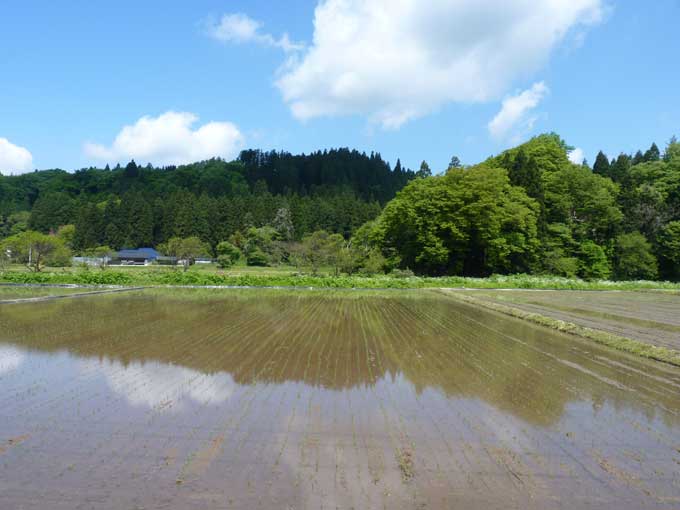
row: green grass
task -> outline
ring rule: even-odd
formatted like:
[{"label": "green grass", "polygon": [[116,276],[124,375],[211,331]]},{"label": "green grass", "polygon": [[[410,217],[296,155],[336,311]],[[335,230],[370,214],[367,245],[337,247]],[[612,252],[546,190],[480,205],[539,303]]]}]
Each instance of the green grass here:
[{"label": "green grass", "polygon": [[643,281],[614,282],[610,281],[588,281],[555,277],[520,275],[501,276],[497,275],[486,278],[476,278],[452,276],[440,277],[415,277],[399,278],[387,275],[371,276],[331,276],[329,269],[316,276],[297,272],[293,267],[255,267],[237,266],[224,271],[212,265],[196,265],[186,272],[176,268],[160,266],[136,267],[132,266],[112,267],[105,270],[76,268],[47,268],[39,273],[33,273],[20,266],[13,266],[0,273],[0,282],[13,283],[120,285],[191,285],[208,286],[212,285],[265,287],[270,286],[330,288],[446,288],[501,289],[610,290],[657,290],[680,291],[680,283]]},{"label": "green grass", "polygon": [[460,301],[544,326],[556,330],[585,338],[618,350],[646,358],[668,363],[680,367],[680,351],[652,345],[636,340],[581,326],[535,313],[527,312],[518,308],[475,298],[466,294],[444,291],[447,296]]}]

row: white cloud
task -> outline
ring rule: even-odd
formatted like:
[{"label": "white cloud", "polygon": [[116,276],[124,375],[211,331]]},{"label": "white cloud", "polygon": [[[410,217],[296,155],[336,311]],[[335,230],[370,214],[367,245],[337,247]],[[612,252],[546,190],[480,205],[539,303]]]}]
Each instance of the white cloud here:
[{"label": "white cloud", "polygon": [[489,131],[492,136],[497,139],[502,139],[512,133],[516,137],[523,131],[530,130],[538,117],[531,114],[543,98],[548,93],[548,89],[544,82],[538,82],[528,89],[516,95],[505,98],[502,102],[501,110],[496,115],[487,125]]},{"label": "white cloud", "polygon": [[322,0],[315,10],[313,45],[301,55],[291,57],[282,70],[277,85],[295,117],[303,120],[321,116],[361,114],[387,128],[395,128],[410,120],[424,115],[449,102],[482,102],[500,98],[516,78],[524,78],[544,64],[551,52],[569,33],[600,22],[604,14],[602,0],[430,0]]},{"label": "white cloud", "polygon": [[111,146],[107,146],[88,142],[83,148],[88,156],[107,162],[118,162],[135,159],[139,162],[151,162],[157,165],[183,164],[214,157],[229,159],[235,156],[244,144],[244,137],[236,125],[229,122],[209,122],[195,129],[191,128],[199,118],[191,113],[169,111],[157,117],[144,116],[132,125],[124,126],[115,138]]},{"label": "white cloud", "polygon": [[111,391],[124,397],[132,406],[155,408],[167,408],[171,410],[182,410],[184,398],[199,404],[219,404],[228,400],[234,392],[236,386],[231,376],[227,373],[205,374],[192,369],[156,362],[134,362],[123,364],[117,361],[103,361],[99,367]]},{"label": "white cloud", "polygon": [[0,137],[0,173],[17,175],[28,172],[33,169],[33,161],[32,154],[26,148],[12,144],[9,140]]},{"label": "white cloud", "polygon": [[247,43],[254,43],[261,44],[265,46],[277,47],[289,52],[302,49],[302,45],[290,41],[288,34],[284,33],[281,37],[277,39],[270,34],[261,32],[262,23],[242,13],[226,14],[218,21],[210,20],[206,21],[206,31],[208,35],[221,42],[238,44]]},{"label": "white cloud", "polygon": [[573,163],[579,165],[581,165],[585,157],[584,151],[580,148],[576,147],[578,148],[573,149],[568,155],[569,160]]},{"label": "white cloud", "polygon": [[0,375],[4,375],[17,369],[26,359],[26,355],[21,351],[13,347],[8,347],[0,346]]}]

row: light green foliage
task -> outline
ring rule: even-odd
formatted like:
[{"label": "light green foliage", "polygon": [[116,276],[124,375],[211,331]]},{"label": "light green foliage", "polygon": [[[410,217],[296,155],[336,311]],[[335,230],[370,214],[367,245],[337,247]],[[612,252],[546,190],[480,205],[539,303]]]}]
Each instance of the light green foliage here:
[{"label": "light green foliage", "polygon": [[11,261],[10,255],[7,251],[5,247],[4,248],[3,243],[0,242],[0,271],[2,271],[6,270],[9,265]]},{"label": "light green foliage", "polygon": [[540,261],[540,266],[543,272],[547,274],[572,278],[576,276],[578,272],[579,263],[578,258],[573,255],[577,245],[572,236],[571,228],[567,225],[563,223],[552,223],[546,226],[542,245],[543,249],[543,254]]},{"label": "light green foliage", "polygon": [[[424,160],[418,172],[407,170],[399,160],[393,170],[378,154],[365,155],[344,149],[297,156],[282,152],[243,151],[236,162],[216,159],[164,169],[138,166],[135,162],[112,169],[84,169],[74,173],[50,170],[15,176],[0,176],[0,239],[30,230],[55,234],[67,248],[83,253],[102,244],[113,248],[157,246],[173,238],[198,238],[215,255],[219,242],[227,239],[243,253],[246,263],[271,266],[293,264],[301,268],[310,263],[299,240],[315,231],[339,234],[342,241],[322,265],[350,275],[410,268],[420,274],[487,275],[491,273],[525,272],[594,278],[608,272],[596,244],[606,256],[616,278],[649,277],[653,274],[652,256],[657,259],[661,278],[680,279],[673,223],[680,221],[680,145],[674,137],[662,153],[654,143],[646,150],[617,155],[611,162],[601,150],[596,156],[592,171],[585,165],[573,165],[568,158],[570,147],[555,133],[541,135],[474,166],[462,168],[459,158],[453,157],[446,176],[429,178],[430,168]],[[55,250],[50,263],[67,264],[67,251]],[[621,233],[639,233],[651,242],[651,253],[639,237],[622,237]],[[234,263],[221,255],[220,264],[226,267]]]},{"label": "light green foliage", "polygon": [[563,223],[570,228],[572,237],[577,241],[589,239],[599,243],[604,243],[611,235],[621,220],[623,216],[616,203],[618,188],[611,180],[594,174],[586,167],[569,164],[554,172],[543,174],[547,218],[549,223]]},{"label": "light green foliage", "polygon": [[343,237],[338,234],[331,234],[323,230],[319,230],[303,238],[301,245],[301,252],[304,259],[311,269],[313,274],[317,274],[320,267],[324,265],[328,265],[333,267],[337,275],[344,264],[346,268],[351,262],[351,253],[343,250],[348,250]]},{"label": "light green foliage", "polygon": [[658,243],[662,272],[664,277],[673,279],[680,278],[680,221],[672,221],[663,227],[658,237]]},{"label": "light green foliage", "polygon": [[71,249],[73,248],[73,241],[75,234],[75,226],[71,224],[63,225],[59,227],[56,233],[57,237],[59,237],[68,248]]},{"label": "light green foliage", "polygon": [[259,247],[255,247],[250,249],[246,255],[246,261],[247,265],[252,266],[265,266],[269,265],[269,258]]},{"label": "light green foliage", "polygon": [[[361,263],[359,272],[363,275],[372,275],[384,273],[389,263],[379,250],[374,248],[370,250],[366,256],[363,259]],[[398,272],[401,271],[412,273],[408,268],[403,270],[394,270]]]},{"label": "light green foliage", "polygon": [[665,150],[664,155],[664,160],[668,162],[675,160],[680,162],[680,144],[674,135],[669,142]]},{"label": "light green foliage", "polygon": [[579,270],[579,259],[575,257],[566,256],[562,250],[554,250],[546,253],[541,261],[542,267],[546,274],[571,278],[576,277]]},{"label": "light green foliage", "polygon": [[578,271],[578,276],[587,280],[594,279],[607,279],[611,273],[611,267],[603,248],[592,241],[586,241],[581,244]]},{"label": "light green foliage", "polygon": [[192,236],[187,238],[174,237],[168,240],[168,242],[159,246],[160,251],[165,254],[176,257],[182,264],[185,271],[188,270],[189,266],[194,263],[195,259],[209,254],[209,247],[197,237]]},{"label": "light green foliage", "polygon": [[503,167],[509,170],[511,166],[505,166],[514,164],[516,158],[519,152],[523,152],[527,160],[531,159],[544,172],[555,172],[571,164],[569,161],[567,151],[570,148],[557,134],[551,133],[537,136],[525,143],[488,160],[486,162],[490,167],[498,166]]},{"label": "light green foliage", "polygon": [[277,230],[270,226],[265,226],[260,228],[252,227],[247,230],[243,244],[243,251],[248,265],[260,266],[280,263],[283,259],[285,255],[283,247],[280,241],[280,236]]},{"label": "light green foliage", "polygon": [[376,226],[377,236],[385,253],[394,252],[399,257],[401,267],[432,274],[471,274],[482,275],[494,272],[519,272],[529,267],[537,242],[537,227],[538,204],[527,196],[522,188],[511,186],[506,170],[499,168],[490,168],[486,164],[468,168],[450,169],[445,176],[414,180],[387,205]]},{"label": "light green foliage", "polygon": [[231,243],[227,241],[223,241],[218,244],[216,248],[218,265],[222,268],[227,268],[232,266],[239,260],[241,256],[241,252],[236,246]]},{"label": "light green foliage", "polygon": [[113,258],[115,254],[115,250],[105,245],[94,247],[83,252],[84,256],[93,258],[98,260],[97,266],[102,270],[104,270],[107,268],[109,259]]},{"label": "light green foliage", "polygon": [[8,254],[11,259],[17,262],[25,263],[30,270],[36,272],[40,272],[45,265],[62,266],[70,265],[70,261],[71,255],[70,251],[58,237],[33,231],[28,231],[6,238],[0,245],[0,250]]},{"label": "light green foliage", "polygon": [[652,280],[658,277],[658,268],[656,259],[653,254],[651,245],[642,234],[635,232],[634,233],[622,234],[616,237],[614,259],[614,276],[620,280]]}]

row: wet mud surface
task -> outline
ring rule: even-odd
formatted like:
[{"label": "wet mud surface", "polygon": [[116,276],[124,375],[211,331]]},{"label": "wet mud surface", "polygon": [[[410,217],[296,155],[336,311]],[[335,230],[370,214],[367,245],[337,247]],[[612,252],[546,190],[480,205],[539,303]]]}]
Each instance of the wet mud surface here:
[{"label": "wet mud surface", "polygon": [[479,299],[484,299],[516,307],[526,311],[536,313],[583,326],[608,332],[654,345],[680,350],[680,293],[616,291],[547,291],[513,290],[511,291],[464,291],[462,292]]},{"label": "wet mud surface", "polygon": [[183,290],[170,293],[144,291],[0,307],[0,509],[146,508],[341,509],[670,508],[680,508],[680,369],[633,357],[427,292],[358,293],[249,291],[208,292]]}]

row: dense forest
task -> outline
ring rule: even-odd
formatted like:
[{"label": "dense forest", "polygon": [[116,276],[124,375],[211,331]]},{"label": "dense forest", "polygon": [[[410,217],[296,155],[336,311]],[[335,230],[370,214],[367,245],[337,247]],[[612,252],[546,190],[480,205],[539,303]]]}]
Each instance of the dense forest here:
[{"label": "dense forest", "polygon": [[303,257],[310,266],[331,265],[338,273],[407,271],[432,275],[547,274],[590,279],[680,279],[680,145],[674,137],[661,151],[655,143],[647,150],[610,159],[601,151],[592,165],[569,162],[570,146],[553,133],[539,136],[476,165],[464,166],[454,156],[447,170],[433,177],[425,161],[417,172],[402,168],[399,160],[393,169],[377,154],[366,155],[346,148],[298,156],[282,152],[243,151],[236,161],[211,160],[177,167],[140,167],[133,162],[123,167],[75,171],[50,170],[0,178],[0,238],[18,239],[26,231],[53,235],[75,253],[86,253],[96,248],[156,246],[179,254],[186,245],[222,258],[227,266],[244,255],[250,265],[288,264]]},{"label": "dense forest", "polygon": [[151,166],[140,167],[132,160],[126,167],[87,168],[71,173],[61,170],[48,170],[16,176],[0,176],[0,239],[27,229],[44,233],[56,232],[65,225],[76,225],[72,247],[77,253],[102,244],[112,248],[156,246],[174,237],[198,236],[212,248],[235,233],[271,224],[278,214],[291,222],[290,235],[295,240],[315,230],[325,230],[347,236],[360,225],[378,215],[382,206],[416,174],[403,168],[398,160],[394,169],[376,153],[368,155],[346,149],[339,149],[295,156],[284,152],[243,151],[237,161],[229,162],[217,159],[175,167],[155,168]]},{"label": "dense forest", "polygon": [[487,275],[493,273],[539,273],[591,279],[680,279],[680,144],[673,137],[663,154],[654,143],[647,151],[630,155],[622,153],[611,161],[600,151],[592,169],[586,163],[577,166],[568,160],[570,148],[555,133],[536,137],[526,143],[472,167],[452,168],[443,176],[412,181],[387,206],[373,228],[372,237],[387,256],[394,254],[400,265],[427,274]]}]

